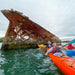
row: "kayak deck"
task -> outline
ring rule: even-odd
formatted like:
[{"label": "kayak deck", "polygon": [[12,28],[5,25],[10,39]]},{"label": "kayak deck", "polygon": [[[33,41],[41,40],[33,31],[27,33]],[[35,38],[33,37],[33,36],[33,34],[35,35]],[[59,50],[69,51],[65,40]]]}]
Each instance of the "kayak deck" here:
[{"label": "kayak deck", "polygon": [[54,57],[53,53],[50,53],[49,56],[59,69],[66,75],[75,75],[75,60],[74,59],[69,57],[65,55],[63,57],[55,56]]},{"label": "kayak deck", "polygon": [[75,50],[65,50],[66,54],[69,55],[75,55]]}]

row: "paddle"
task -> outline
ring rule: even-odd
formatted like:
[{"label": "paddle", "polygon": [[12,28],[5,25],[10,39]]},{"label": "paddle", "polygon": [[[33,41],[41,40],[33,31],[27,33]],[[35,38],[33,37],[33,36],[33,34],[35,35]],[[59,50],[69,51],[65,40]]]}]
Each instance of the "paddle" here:
[{"label": "paddle", "polygon": [[74,43],[75,43],[75,39],[73,39],[73,40],[66,44],[67,45]]}]

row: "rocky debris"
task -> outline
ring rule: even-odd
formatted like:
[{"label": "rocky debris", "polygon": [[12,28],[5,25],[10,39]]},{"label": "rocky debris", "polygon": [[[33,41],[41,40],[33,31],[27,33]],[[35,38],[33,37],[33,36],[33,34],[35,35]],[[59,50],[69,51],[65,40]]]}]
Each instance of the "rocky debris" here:
[{"label": "rocky debris", "polygon": [[54,35],[39,25],[32,21],[26,16],[24,16],[21,12],[15,11],[12,9],[10,10],[3,10],[1,11],[6,17],[9,21],[9,25],[7,31],[5,35],[4,41],[2,46],[2,50],[10,49],[14,48],[12,49],[17,48],[21,48],[25,47],[23,48],[29,47],[33,47],[39,44],[46,44],[48,40],[53,41],[51,40],[56,40],[57,42],[61,42],[59,38]]}]

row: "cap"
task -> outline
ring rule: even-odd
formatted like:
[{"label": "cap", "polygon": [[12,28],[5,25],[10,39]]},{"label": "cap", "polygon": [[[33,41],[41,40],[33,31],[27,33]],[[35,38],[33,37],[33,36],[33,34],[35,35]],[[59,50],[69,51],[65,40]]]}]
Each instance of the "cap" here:
[{"label": "cap", "polygon": [[52,41],[52,43],[56,43],[56,41]]}]

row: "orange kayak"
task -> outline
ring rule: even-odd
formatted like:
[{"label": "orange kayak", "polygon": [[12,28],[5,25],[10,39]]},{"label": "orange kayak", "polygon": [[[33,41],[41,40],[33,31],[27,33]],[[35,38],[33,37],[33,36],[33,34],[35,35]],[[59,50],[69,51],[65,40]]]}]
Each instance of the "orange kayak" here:
[{"label": "orange kayak", "polygon": [[38,45],[39,48],[45,48],[47,46],[45,45]]},{"label": "orange kayak", "polygon": [[45,49],[48,51],[50,48]]},{"label": "orange kayak", "polygon": [[51,59],[62,72],[66,75],[75,75],[75,60],[72,58],[65,55],[62,56],[64,57],[54,56],[53,53],[49,53],[49,56]]}]

